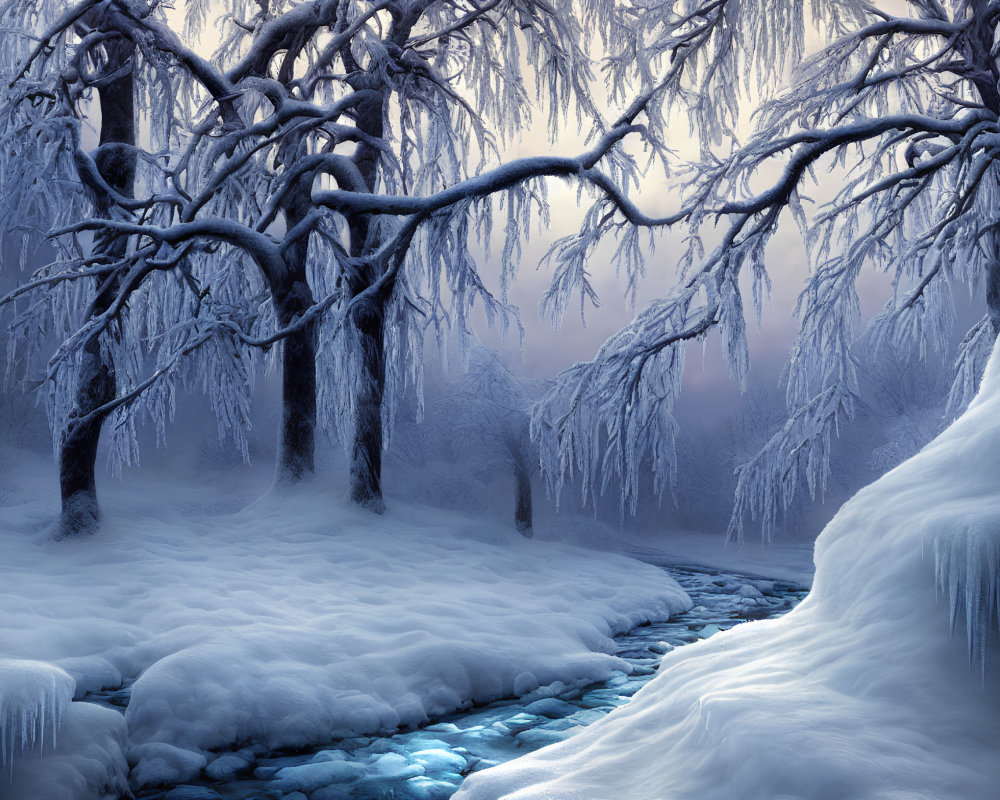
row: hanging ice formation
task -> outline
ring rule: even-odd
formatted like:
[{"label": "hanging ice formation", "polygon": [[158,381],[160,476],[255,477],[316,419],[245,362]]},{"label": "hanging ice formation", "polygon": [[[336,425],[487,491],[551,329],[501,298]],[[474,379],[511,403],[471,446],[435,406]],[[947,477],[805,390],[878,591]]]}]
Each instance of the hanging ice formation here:
[{"label": "hanging ice formation", "polygon": [[1000,625],[1000,543],[997,530],[991,527],[973,527],[959,535],[934,540],[938,591],[948,597],[953,632],[963,619],[971,663],[978,663],[983,678],[985,678],[989,642]]},{"label": "hanging ice formation", "polygon": [[73,697],[76,682],[65,671],[48,664],[36,661],[0,658],[0,764],[12,770],[13,759],[26,751],[40,750],[49,743],[54,746],[61,716]]}]

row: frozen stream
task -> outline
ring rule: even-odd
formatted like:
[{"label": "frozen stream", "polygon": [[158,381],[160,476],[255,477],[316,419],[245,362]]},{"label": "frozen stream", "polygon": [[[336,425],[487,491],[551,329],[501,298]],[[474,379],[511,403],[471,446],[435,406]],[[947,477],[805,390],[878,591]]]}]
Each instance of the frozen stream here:
[{"label": "frozen stream", "polygon": [[[806,589],[790,582],[766,580],[721,570],[673,565],[666,568],[690,595],[695,607],[667,622],[644,625],[616,638],[617,654],[632,665],[632,674],[616,673],[604,683],[573,687],[557,682],[521,698],[502,700],[453,715],[425,727],[388,736],[341,739],[305,752],[267,753],[261,748],[222,754],[206,768],[206,777],[195,784],[141,791],[136,795],[143,800],[391,800],[438,800],[451,797],[467,774],[514,758],[570,735],[623,704],[653,676],[663,654],[748,620],[773,617],[786,613],[806,595]],[[128,701],[128,688],[89,695],[84,699],[123,709]]]}]

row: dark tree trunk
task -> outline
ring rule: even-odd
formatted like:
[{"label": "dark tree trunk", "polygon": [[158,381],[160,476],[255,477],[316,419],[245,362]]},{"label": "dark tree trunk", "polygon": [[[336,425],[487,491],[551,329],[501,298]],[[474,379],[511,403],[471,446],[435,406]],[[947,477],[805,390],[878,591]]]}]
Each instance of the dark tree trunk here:
[{"label": "dark tree trunk", "polygon": [[[116,380],[113,367],[102,354],[99,339],[95,335],[84,346],[75,405],[62,440],[59,459],[60,485],[62,510],[56,537],[90,533],[97,529],[100,517],[95,478],[96,457],[104,416],[92,413],[115,398]],[[97,166],[103,179],[118,193],[129,197],[133,196],[136,161],[134,147],[136,142],[132,61],[135,47],[121,40],[111,40],[105,44],[109,56],[105,74],[116,76],[98,86],[102,120]],[[121,236],[97,235],[94,244],[94,253],[112,263],[125,256],[127,239]],[[92,308],[93,315],[101,315],[111,306],[117,289],[117,282],[112,279],[99,286]],[[113,212],[110,198],[98,198],[99,213],[109,215]]]},{"label": "dark tree trunk", "polygon": [[350,474],[350,496],[352,501],[376,513],[382,513],[385,509],[381,481],[381,459],[383,446],[382,407],[385,385],[384,328],[384,304],[379,300],[364,302],[353,314],[353,323],[356,329],[360,348],[361,370],[358,385],[354,387],[356,399],[356,415]]},{"label": "dark tree trunk", "polygon": [[[317,406],[316,363],[316,325],[310,324],[303,329],[285,338],[282,343],[282,408],[276,470],[276,482],[297,482],[312,475],[315,469],[315,433]],[[277,312],[281,326],[289,325],[309,305],[297,302],[281,302]]]},{"label": "dark tree trunk", "polygon": [[85,533],[93,533],[98,526],[100,514],[97,498],[95,472],[98,445],[104,417],[81,418],[115,398],[116,382],[113,370],[103,359],[98,341],[94,339],[87,343],[84,349],[74,410],[69,421],[60,450],[59,467],[61,498],[61,516],[57,534],[58,538]]},{"label": "dark tree trunk", "polygon": [[516,494],[515,523],[518,531],[527,538],[531,538],[533,534],[532,505],[532,493],[530,473],[523,465],[515,465]]},{"label": "dark tree trunk", "polygon": [[[974,0],[971,4],[971,26],[964,35],[960,46],[967,63],[978,68],[969,70],[969,80],[977,89],[982,104],[995,116],[1000,115],[1000,66],[991,54],[995,35],[995,23],[986,24],[989,17],[984,0]],[[1000,234],[993,230],[983,236],[982,245],[991,251],[992,261],[987,279],[986,295],[987,307],[994,334],[1000,334]]]},{"label": "dark tree trunk", "polygon": [[[311,323],[282,340],[282,409],[276,468],[276,482],[298,482],[313,475],[315,470],[315,432],[317,413],[316,353],[317,345],[317,326]],[[284,327],[294,323],[314,302],[306,277],[308,238],[302,238],[289,247],[286,256],[287,272],[280,285],[271,285],[272,298],[279,324]],[[309,186],[304,186],[294,194],[285,211],[287,227],[292,229],[303,219],[309,197]]]},{"label": "dark tree trunk", "polygon": [[[381,472],[383,443],[382,410],[385,387],[385,358],[384,343],[385,307],[391,288],[385,287],[378,293],[365,299],[353,312],[350,320],[356,331],[361,364],[358,385],[354,387],[356,415],[351,455],[350,480],[350,497],[353,502],[376,513],[384,513],[385,507],[382,490]],[[373,98],[359,104],[356,110],[356,121],[359,128],[374,139],[380,139],[384,136],[383,98]],[[349,221],[351,256],[359,259],[376,248],[368,218],[362,216]],[[378,152],[369,145],[361,143],[355,155],[355,161],[365,190],[374,192],[377,182]],[[377,283],[381,276],[372,263],[360,265],[347,281],[347,297],[352,300]]]}]

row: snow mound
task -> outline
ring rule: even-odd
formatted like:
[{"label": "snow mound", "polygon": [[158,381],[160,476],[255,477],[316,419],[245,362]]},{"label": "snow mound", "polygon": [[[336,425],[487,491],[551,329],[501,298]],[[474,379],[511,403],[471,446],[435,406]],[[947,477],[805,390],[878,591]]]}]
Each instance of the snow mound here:
[{"label": "snow mound", "polygon": [[743,625],[667,655],[656,678],[622,708],[567,741],[469,777],[455,800],[573,800],[615,797],[714,800],[780,798],[784,800],[872,800],[996,798],[1000,775],[1000,657],[989,641],[996,637],[998,557],[1000,534],[1000,352],[993,354],[979,397],[960,419],[921,452],[848,501],[817,540],[815,578],[811,595],[784,618]]},{"label": "snow mound", "polygon": [[62,716],[73,697],[75,683],[68,673],[52,665],[36,661],[0,658],[0,765],[8,767],[21,753],[44,749],[47,743],[54,745]]},{"label": "snow mound", "polygon": [[89,703],[70,703],[63,713],[57,745],[42,752],[27,753],[15,760],[9,772],[0,776],[0,800],[116,800],[129,796],[128,765],[123,755],[126,737],[125,723],[121,713]]},{"label": "snow mound", "polygon": [[381,517],[350,507],[313,488],[267,498],[241,513],[210,516],[170,511],[183,505],[183,494],[158,484],[154,489],[108,491],[104,526],[94,537],[55,543],[31,534],[44,512],[31,504],[9,508],[0,527],[0,608],[0,652],[52,661],[76,678],[80,693],[135,678],[126,717],[133,788],[186,781],[211,770],[220,753],[251,744],[269,748],[299,748],[344,736],[371,734],[419,724],[462,707],[555,684],[602,680],[628,665],[613,655],[611,636],[650,619],[663,619],[690,606],[688,596],[664,571],[624,557],[525,539],[504,524],[400,503]]}]

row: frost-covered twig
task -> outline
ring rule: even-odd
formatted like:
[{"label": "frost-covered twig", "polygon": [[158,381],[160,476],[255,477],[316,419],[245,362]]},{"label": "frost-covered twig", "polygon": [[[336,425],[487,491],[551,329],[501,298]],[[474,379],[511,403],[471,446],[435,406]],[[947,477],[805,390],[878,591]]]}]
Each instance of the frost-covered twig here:
[{"label": "frost-covered twig", "polygon": [[[745,509],[762,518],[765,538],[790,497],[802,463],[812,487],[823,487],[833,421],[849,408],[857,390],[851,353],[861,315],[856,285],[865,266],[889,272],[898,295],[874,322],[870,341],[875,349],[909,339],[922,355],[945,347],[953,322],[950,289],[959,280],[974,287],[1000,280],[1000,257],[992,238],[983,239],[995,219],[1000,151],[1000,102],[993,61],[1000,4],[985,0],[972,12],[962,3],[938,5],[910,4],[911,13],[894,14],[869,4],[813,4],[815,18],[829,34],[825,46],[806,58],[798,5],[772,17],[768,4],[732,0],[665,14],[658,44],[671,58],[666,84],[658,81],[652,68],[642,73],[644,84],[688,109],[701,143],[701,160],[691,166],[679,215],[691,231],[679,262],[680,285],[603,346],[593,362],[566,371],[536,411],[536,435],[543,437],[543,467],[556,489],[578,469],[586,486],[600,468],[604,484],[617,475],[629,502],[646,448],[654,447],[657,465],[669,458],[669,448],[647,435],[671,409],[681,377],[678,357],[666,358],[668,349],[680,350],[692,331],[720,330],[729,369],[740,384],[746,374],[746,338],[739,284],[749,277],[758,316],[769,281],[765,248],[785,216],[801,227],[812,270],[797,307],[802,323],[786,373],[791,426],[740,474],[735,531],[739,534]],[[549,256],[556,272],[546,305],[558,319],[574,294],[592,297],[587,264],[603,237],[622,232],[607,223],[609,207],[603,198],[595,204],[581,233],[558,243]],[[792,65],[792,80],[781,92],[764,98],[756,113],[756,129],[746,143],[723,155],[713,145],[737,115],[739,86],[769,92],[773,66],[754,62],[768,47],[764,36],[792,43],[779,57]],[[651,391],[655,403],[618,364],[641,363],[643,352],[664,353],[653,387],[667,382],[672,391]],[[813,213],[802,200],[819,169],[833,173],[842,188]],[[640,254],[632,254],[626,265],[630,293],[646,267]],[[705,256],[702,237],[721,228],[722,243]],[[988,295],[993,319],[1000,319],[1000,292]],[[990,334],[981,325],[973,337],[978,351]],[[623,455],[619,442],[631,440],[640,447]],[[625,72],[624,61],[613,61],[615,72]],[[735,51],[719,55],[722,42]]]}]

